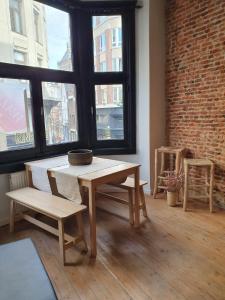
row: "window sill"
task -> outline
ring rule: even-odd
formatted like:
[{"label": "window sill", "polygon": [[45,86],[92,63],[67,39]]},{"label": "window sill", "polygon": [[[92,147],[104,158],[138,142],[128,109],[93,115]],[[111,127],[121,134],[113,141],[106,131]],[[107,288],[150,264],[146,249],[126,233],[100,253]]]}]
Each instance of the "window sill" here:
[{"label": "window sill", "polygon": [[[24,164],[24,163],[28,161],[37,160],[61,156],[65,155],[67,153],[60,153],[62,154],[52,155],[45,155],[36,157],[26,160],[21,160],[16,162],[0,164],[0,174],[4,174],[16,172],[21,171],[25,169]],[[115,155],[136,154],[136,149],[134,148],[129,148],[131,149],[125,148],[100,148],[98,149],[94,149],[93,151],[95,156],[102,155]]]}]

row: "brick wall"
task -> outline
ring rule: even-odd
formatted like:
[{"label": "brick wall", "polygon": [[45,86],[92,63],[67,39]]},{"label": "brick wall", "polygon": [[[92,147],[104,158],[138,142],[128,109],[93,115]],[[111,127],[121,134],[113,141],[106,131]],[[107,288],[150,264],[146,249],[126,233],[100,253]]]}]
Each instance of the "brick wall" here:
[{"label": "brick wall", "polygon": [[180,146],[190,149],[193,156],[198,158],[202,157],[211,159],[216,163],[215,188],[215,198],[217,202],[225,207],[225,92],[225,0],[168,0],[166,11],[167,36],[166,73],[167,121],[167,136],[169,145]]}]

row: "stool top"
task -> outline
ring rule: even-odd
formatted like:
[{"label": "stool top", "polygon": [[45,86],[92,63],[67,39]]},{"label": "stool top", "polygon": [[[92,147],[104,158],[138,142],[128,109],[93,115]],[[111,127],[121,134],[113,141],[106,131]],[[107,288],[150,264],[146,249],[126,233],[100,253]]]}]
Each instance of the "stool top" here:
[{"label": "stool top", "polygon": [[158,152],[161,152],[175,154],[178,152],[183,152],[184,150],[184,148],[173,147],[169,146],[162,146],[156,150],[160,151]]},{"label": "stool top", "polygon": [[207,159],[189,159],[185,158],[184,160],[184,164],[192,166],[213,166],[214,164],[211,160]]}]

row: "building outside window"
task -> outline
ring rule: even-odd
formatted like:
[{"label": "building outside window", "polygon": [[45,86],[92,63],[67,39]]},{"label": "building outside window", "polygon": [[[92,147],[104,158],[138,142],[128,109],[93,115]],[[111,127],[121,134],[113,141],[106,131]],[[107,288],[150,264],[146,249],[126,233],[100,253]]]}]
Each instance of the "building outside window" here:
[{"label": "building outside window", "polygon": [[17,64],[26,65],[26,55],[27,57],[26,53],[16,50],[14,50],[14,63]]},{"label": "building outside window", "polygon": [[22,34],[24,34],[22,18],[22,0],[9,0],[10,15],[11,27],[12,31]]}]

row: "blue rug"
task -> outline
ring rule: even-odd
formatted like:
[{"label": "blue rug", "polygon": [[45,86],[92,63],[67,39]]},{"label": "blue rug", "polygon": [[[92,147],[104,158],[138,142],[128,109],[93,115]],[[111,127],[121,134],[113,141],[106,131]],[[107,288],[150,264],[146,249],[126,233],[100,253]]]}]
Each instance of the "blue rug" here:
[{"label": "blue rug", "polygon": [[21,300],[55,300],[57,298],[51,283],[34,245],[30,239],[25,239],[2,245],[0,245],[0,300],[14,300],[12,299]]}]

